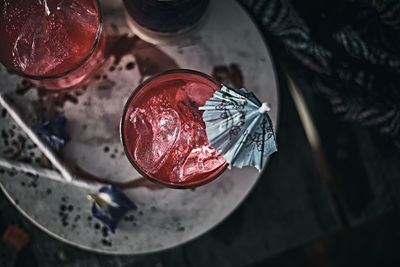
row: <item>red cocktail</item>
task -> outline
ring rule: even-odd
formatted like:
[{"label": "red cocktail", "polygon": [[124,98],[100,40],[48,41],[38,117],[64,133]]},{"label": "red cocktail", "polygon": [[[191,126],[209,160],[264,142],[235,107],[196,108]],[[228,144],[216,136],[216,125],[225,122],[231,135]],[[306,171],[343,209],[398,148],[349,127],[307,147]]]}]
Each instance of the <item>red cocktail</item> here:
[{"label": "red cocktail", "polygon": [[142,84],[135,90],[126,103],[121,123],[121,137],[127,156],[135,168],[146,177],[150,179],[171,187],[180,188],[188,188],[198,186],[214,179],[225,170],[227,164],[223,157],[213,148],[209,144],[205,130],[205,125],[202,118],[202,112],[198,108],[204,105],[207,100],[212,97],[215,91],[220,89],[221,85],[209,76],[199,72],[188,70],[171,70],[163,73],[149,79]]},{"label": "red cocktail", "polygon": [[48,89],[68,88],[81,82],[90,75],[103,59],[103,41],[101,37],[102,29],[101,16],[97,0],[0,0],[0,40],[0,60],[10,71],[18,73],[35,81]]}]

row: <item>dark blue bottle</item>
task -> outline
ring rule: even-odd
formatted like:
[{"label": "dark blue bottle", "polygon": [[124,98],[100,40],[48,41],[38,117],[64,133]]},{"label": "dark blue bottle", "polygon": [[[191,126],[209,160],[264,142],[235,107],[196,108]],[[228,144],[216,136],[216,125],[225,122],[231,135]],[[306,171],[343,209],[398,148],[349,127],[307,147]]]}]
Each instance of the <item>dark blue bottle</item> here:
[{"label": "dark blue bottle", "polygon": [[123,0],[125,6],[129,24],[134,31],[136,33],[145,40],[157,43],[158,42],[166,41],[188,31],[198,24],[209,4],[209,0]]}]

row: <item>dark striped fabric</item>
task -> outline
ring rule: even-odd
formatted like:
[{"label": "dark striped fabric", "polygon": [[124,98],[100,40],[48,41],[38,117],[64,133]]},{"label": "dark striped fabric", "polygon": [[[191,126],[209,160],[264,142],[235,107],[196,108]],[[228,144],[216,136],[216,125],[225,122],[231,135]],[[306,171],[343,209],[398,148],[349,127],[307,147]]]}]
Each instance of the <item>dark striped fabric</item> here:
[{"label": "dark striped fabric", "polygon": [[334,112],[340,115],[343,119],[376,129],[381,133],[391,138],[396,145],[400,148],[400,0],[331,0],[327,1],[313,0],[239,0],[252,14],[265,32],[279,39],[291,54],[312,72],[312,87],[328,98]]}]

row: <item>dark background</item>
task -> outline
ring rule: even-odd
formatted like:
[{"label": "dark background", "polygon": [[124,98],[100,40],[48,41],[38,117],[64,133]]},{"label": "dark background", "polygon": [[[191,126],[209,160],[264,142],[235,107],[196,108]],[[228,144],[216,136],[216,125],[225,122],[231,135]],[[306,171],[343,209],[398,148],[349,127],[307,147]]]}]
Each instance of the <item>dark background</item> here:
[{"label": "dark background", "polygon": [[[257,185],[242,205],[222,223],[205,235],[182,246],[158,253],[138,256],[110,256],[84,251],[62,243],[36,228],[11,205],[4,195],[0,193],[0,234],[13,222],[24,227],[31,235],[31,243],[18,254],[17,266],[208,266],[398,266],[400,262],[400,215],[398,207],[400,198],[399,191],[400,179],[398,150],[389,139],[381,136],[373,129],[363,127],[356,123],[345,122],[340,116],[333,114],[327,99],[310,88],[312,74],[283,48],[278,39],[266,35],[276,67],[279,82],[280,104],[281,109],[277,134],[279,152],[273,155]],[[314,123],[321,138],[321,146],[316,150],[311,147],[288,88],[286,73],[290,75],[304,96]]]}]

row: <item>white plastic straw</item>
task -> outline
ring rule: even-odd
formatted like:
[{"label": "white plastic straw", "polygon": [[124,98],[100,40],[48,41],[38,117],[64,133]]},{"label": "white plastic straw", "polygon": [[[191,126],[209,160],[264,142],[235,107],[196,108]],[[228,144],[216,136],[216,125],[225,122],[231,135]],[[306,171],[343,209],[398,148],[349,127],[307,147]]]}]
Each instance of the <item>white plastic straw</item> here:
[{"label": "white plastic straw", "polygon": [[87,182],[79,180],[74,180],[71,182],[67,182],[62,175],[58,172],[50,169],[34,166],[30,164],[27,164],[16,161],[9,160],[4,158],[0,158],[0,168],[4,168],[6,169],[20,171],[41,177],[47,178],[54,181],[71,184],[83,188],[94,189],[94,184],[88,184]]},{"label": "white plastic straw", "polygon": [[66,166],[47,144],[40,139],[36,134],[24,121],[10,102],[4,95],[0,93],[0,104],[6,109],[9,114],[20,128],[26,133],[33,143],[35,143],[40,150],[46,157],[54,166],[58,170],[59,170],[66,181],[71,182],[74,178]]}]

